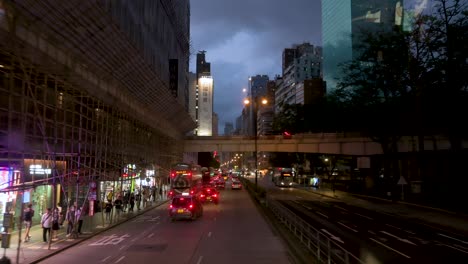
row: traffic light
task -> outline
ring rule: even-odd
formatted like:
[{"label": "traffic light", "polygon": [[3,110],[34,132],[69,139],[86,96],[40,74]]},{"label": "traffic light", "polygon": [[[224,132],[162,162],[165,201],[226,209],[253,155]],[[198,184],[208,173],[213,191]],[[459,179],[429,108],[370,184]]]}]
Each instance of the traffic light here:
[{"label": "traffic light", "polygon": [[286,131],[284,131],[283,134],[283,138],[286,139],[291,139],[292,138],[292,134],[290,132]]}]

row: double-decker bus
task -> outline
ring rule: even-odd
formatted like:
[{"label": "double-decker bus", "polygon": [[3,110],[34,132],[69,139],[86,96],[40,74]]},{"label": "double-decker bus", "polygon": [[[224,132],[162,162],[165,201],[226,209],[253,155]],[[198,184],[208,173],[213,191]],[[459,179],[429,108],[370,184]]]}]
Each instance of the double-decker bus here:
[{"label": "double-decker bus", "polygon": [[175,195],[180,194],[194,194],[201,183],[202,177],[202,173],[201,166],[192,164],[184,163],[177,163],[171,166],[170,177],[170,185],[171,189],[168,193],[168,197],[171,198]]},{"label": "double-decker bus", "polygon": [[272,180],[275,184],[276,186],[285,187],[291,187],[293,184],[294,170],[291,168],[278,167],[280,168],[274,168],[273,171]]}]

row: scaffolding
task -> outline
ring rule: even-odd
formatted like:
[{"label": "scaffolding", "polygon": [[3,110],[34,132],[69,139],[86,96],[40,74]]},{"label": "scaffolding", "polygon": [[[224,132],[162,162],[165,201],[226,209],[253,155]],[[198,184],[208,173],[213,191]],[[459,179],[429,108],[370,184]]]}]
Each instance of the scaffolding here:
[{"label": "scaffolding", "polygon": [[144,171],[159,167],[161,173],[167,171],[171,164],[182,159],[182,139],[186,132],[194,129],[195,123],[171,94],[167,86],[145,61],[141,54],[117,27],[103,10],[99,1],[69,0],[65,1],[37,0],[0,1],[0,166],[10,168],[10,186],[0,191],[12,191],[33,188],[40,185],[61,186],[65,196],[80,195],[86,198],[89,183],[99,181],[122,181],[124,170],[128,164],[134,164],[138,175],[146,177]]}]

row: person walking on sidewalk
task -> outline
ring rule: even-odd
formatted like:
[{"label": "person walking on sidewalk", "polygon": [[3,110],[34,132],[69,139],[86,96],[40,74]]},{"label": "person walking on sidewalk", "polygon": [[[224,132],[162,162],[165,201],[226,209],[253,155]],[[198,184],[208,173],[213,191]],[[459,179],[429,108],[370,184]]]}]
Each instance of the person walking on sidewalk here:
[{"label": "person walking on sidewalk", "polygon": [[78,234],[81,234],[81,230],[83,222],[83,214],[82,207],[79,208],[78,207],[75,213],[75,218],[78,222],[78,228],[77,230]]},{"label": "person walking on sidewalk", "polygon": [[44,242],[48,242],[47,238],[47,234],[48,234],[48,238],[51,239],[50,235],[51,233],[52,219],[52,215],[51,208],[47,208],[47,209],[46,213],[42,215],[41,223],[43,230],[43,240]]},{"label": "person walking on sidewalk", "polygon": [[58,207],[55,207],[53,211],[52,212],[52,240],[56,240],[58,237],[58,231],[60,228],[59,223],[60,225],[60,211]]},{"label": "person walking on sidewalk", "polygon": [[75,222],[75,209],[73,205],[71,205],[68,210],[66,217],[66,219],[68,223],[67,228],[67,237],[69,237],[73,232],[73,230]]},{"label": "person walking on sidewalk", "polygon": [[105,206],[106,220],[106,221],[110,221],[111,215],[112,210],[113,206],[111,202],[112,201],[108,201]]},{"label": "person walking on sidewalk", "polygon": [[29,233],[32,225],[32,219],[34,216],[34,211],[32,207],[32,204],[28,204],[27,208],[25,209],[23,218],[25,227],[26,228],[25,237],[25,242],[27,242],[29,241],[31,237]]},{"label": "person walking on sidewalk", "polygon": [[133,212],[135,203],[135,198],[133,192],[130,196],[129,203],[130,205],[129,212]]}]

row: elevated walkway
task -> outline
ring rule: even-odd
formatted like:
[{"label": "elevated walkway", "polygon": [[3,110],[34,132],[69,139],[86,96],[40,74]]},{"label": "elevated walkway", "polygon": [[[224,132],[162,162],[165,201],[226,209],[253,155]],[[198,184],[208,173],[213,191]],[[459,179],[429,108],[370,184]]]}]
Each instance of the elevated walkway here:
[{"label": "elevated walkway", "polygon": [[[341,155],[368,156],[383,154],[381,145],[370,138],[354,134],[342,133],[313,133],[309,134],[300,134],[294,135],[290,138],[285,138],[281,135],[263,136],[259,136],[256,138],[252,136],[213,136],[187,137],[184,141],[184,152],[210,152],[214,151],[223,152],[284,152],[315,153]],[[425,150],[446,150],[450,148],[450,142],[444,137],[434,137],[425,139]],[[398,146],[399,152],[413,152],[418,151],[418,143],[416,137],[407,136],[400,139]],[[463,147],[468,149],[468,141],[463,141]]]}]

